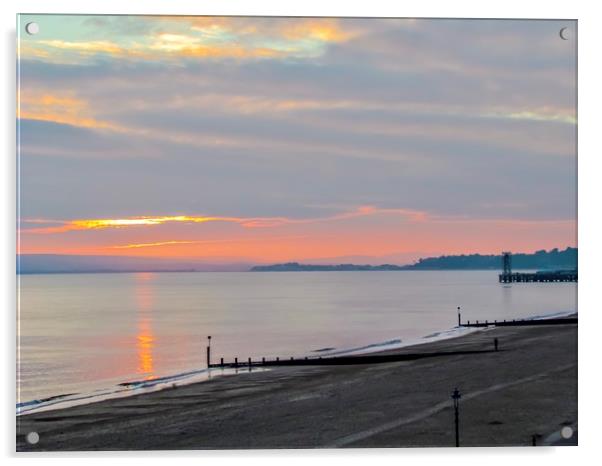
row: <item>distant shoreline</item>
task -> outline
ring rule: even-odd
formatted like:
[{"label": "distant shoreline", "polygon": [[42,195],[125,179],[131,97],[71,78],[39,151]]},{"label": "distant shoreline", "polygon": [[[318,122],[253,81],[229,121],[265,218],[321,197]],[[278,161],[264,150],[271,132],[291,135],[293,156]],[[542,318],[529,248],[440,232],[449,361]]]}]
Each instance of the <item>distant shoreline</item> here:
[{"label": "distant shoreline", "polygon": [[[301,273],[318,272],[433,272],[438,271],[443,272],[447,271],[452,272],[475,272],[479,271],[488,272],[492,272],[499,271],[499,268],[460,268],[456,269],[416,268],[378,269],[376,265],[373,269],[368,269],[330,270],[256,270],[249,269],[247,270],[148,270],[144,269],[140,270],[97,270],[75,271],[37,271],[17,272],[17,276],[52,275],[82,275],[89,274],[93,275],[112,274],[162,273],[256,273],[289,272],[293,273],[297,272]],[[530,271],[535,269],[529,268],[516,268],[517,271]]]},{"label": "distant shoreline", "polygon": [[63,270],[51,271],[31,271],[21,272],[17,271],[17,275],[21,275],[25,276],[30,275],[48,275],[71,274],[111,274],[154,273],[190,273],[201,272],[218,273],[222,271],[185,270],[157,270],[141,269],[139,270],[81,270],[83,271],[75,270]]},{"label": "distant shoreline", "polygon": [[[373,264],[356,264],[348,262],[333,263],[327,264],[304,263],[290,261],[282,263],[257,265],[245,260],[227,263],[216,263],[206,262],[196,258],[178,259],[161,259],[150,257],[116,256],[94,256],[35,254],[17,255],[17,274],[113,273],[137,273],[184,272],[240,272],[341,271],[407,271],[422,270],[426,271],[461,270],[500,270],[502,266],[502,255],[464,254],[422,258],[412,264],[401,264],[385,263],[385,258],[366,258],[365,261]],[[576,270],[578,262],[578,248],[567,247],[564,251],[555,248],[548,251],[542,250],[531,253],[512,253],[512,270]],[[325,260],[312,259],[317,262]]]},{"label": "distant shoreline", "polygon": [[[333,264],[304,264],[297,262],[291,262],[268,265],[257,265],[250,270],[256,272],[276,271],[280,272],[299,271],[394,271],[417,270],[499,270],[502,266],[502,255],[461,254],[463,255],[447,255],[436,257],[421,258],[413,264],[400,265],[385,263],[377,265],[345,263]],[[556,248],[549,251],[541,250],[531,254],[517,253],[511,255],[512,269],[517,270],[576,270],[578,252],[577,248],[568,247],[561,251]]]},{"label": "distant shoreline", "polygon": [[[425,267],[419,268],[407,265],[406,266],[378,265],[377,266],[348,264],[336,265],[317,265],[307,264],[309,265],[298,264],[298,267],[287,264],[275,264],[277,265],[255,266],[248,271],[251,272],[349,272],[377,272],[381,271],[392,272],[419,272],[442,271],[499,271],[500,267],[478,268],[434,268],[436,267],[429,268]],[[524,268],[516,268],[513,270],[536,270],[528,266]],[[552,270],[558,270],[554,267]]]}]

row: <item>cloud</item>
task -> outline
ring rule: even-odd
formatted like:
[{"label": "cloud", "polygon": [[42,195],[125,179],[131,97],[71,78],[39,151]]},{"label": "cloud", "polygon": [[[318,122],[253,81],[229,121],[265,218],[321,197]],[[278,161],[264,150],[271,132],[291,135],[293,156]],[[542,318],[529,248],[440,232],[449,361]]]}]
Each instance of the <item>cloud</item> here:
[{"label": "cloud", "polygon": [[112,249],[130,249],[151,247],[166,246],[172,245],[189,244],[197,244],[200,242],[196,241],[176,240],[172,240],[170,241],[165,241],[149,243],[140,243],[121,245],[115,246],[111,246]]},{"label": "cloud", "polygon": [[198,223],[219,222],[234,223],[246,228],[265,228],[296,224],[306,224],[322,222],[328,222],[384,214],[392,214],[405,217],[412,221],[424,221],[427,217],[427,213],[405,209],[379,208],[372,206],[360,206],[353,210],[337,214],[329,217],[309,218],[265,217],[252,217],[244,218],[221,216],[196,216],[184,215],[151,217],[153,216],[140,216],[127,218],[107,219],[79,219],[67,221],[46,220],[42,219],[22,220],[26,224],[53,223],[59,226],[51,226],[27,228],[20,230],[24,233],[45,234],[51,234],[82,230],[99,230],[113,228],[120,228],[162,225],[168,223],[184,223],[191,224]]},{"label": "cloud", "polygon": [[[202,240],[171,240],[146,243],[135,243],[120,245],[108,246],[108,249],[129,249],[152,248],[167,246],[192,245],[208,245],[230,243],[259,242],[264,241],[266,238],[238,238],[236,239],[224,239]],[[269,240],[295,240],[302,239],[305,237],[296,235],[298,236],[272,236],[267,238]]]},{"label": "cloud", "polygon": [[493,118],[503,118],[522,120],[531,121],[558,122],[572,125],[576,125],[577,121],[575,116],[572,114],[564,114],[551,111],[545,111],[548,109],[542,109],[542,111],[522,111],[506,113],[495,113],[485,116],[489,116]]},{"label": "cloud", "polygon": [[[272,21],[238,18],[204,18],[200,21],[194,18],[144,17],[109,17],[99,22],[85,19],[77,25],[87,40],[68,40],[56,37],[49,39],[26,37],[19,54],[22,59],[33,58],[58,63],[93,63],[97,57],[107,56],[117,59],[161,61],[188,58],[222,58],[238,60],[287,57],[305,58],[318,56],[325,53],[327,44],[345,41],[354,36],[354,31],[348,31],[335,19],[315,19]],[[100,39],[108,28],[116,32],[113,40]]]},{"label": "cloud", "polygon": [[292,40],[305,40],[310,39],[326,42],[345,42],[356,36],[361,35],[357,28],[349,27],[347,22],[335,19],[313,18],[315,19],[305,19],[283,22],[279,30],[283,37]]},{"label": "cloud", "polygon": [[112,129],[118,131],[122,129],[119,126],[108,121],[102,121],[95,118],[92,114],[91,107],[88,102],[70,95],[55,95],[46,93],[42,94],[30,93],[24,90],[19,96],[19,105],[17,111],[17,118],[22,119],[45,121],[88,128],[93,128]]},{"label": "cloud", "polygon": [[36,44],[52,48],[77,51],[86,54],[103,53],[115,55],[122,55],[126,54],[126,50],[113,42],[104,40],[102,41],[75,41],[53,40],[41,40],[36,42]]}]

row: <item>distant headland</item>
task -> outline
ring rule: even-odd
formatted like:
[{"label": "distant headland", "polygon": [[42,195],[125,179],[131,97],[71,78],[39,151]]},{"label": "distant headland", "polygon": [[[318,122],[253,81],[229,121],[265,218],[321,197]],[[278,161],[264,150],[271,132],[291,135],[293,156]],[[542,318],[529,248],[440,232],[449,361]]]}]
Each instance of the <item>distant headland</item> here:
[{"label": "distant headland", "polygon": [[[210,263],[197,258],[183,259],[165,259],[149,257],[103,256],[33,254],[17,255],[17,274],[73,273],[160,272],[257,272],[348,271],[390,271],[423,270],[501,270],[501,255],[483,255],[479,254],[459,255],[450,255],[422,258],[411,264],[400,265],[392,264],[373,265],[348,263],[320,265],[291,262],[269,265],[253,265],[247,262]],[[524,269],[539,270],[577,270],[577,248],[568,247],[564,250],[553,249],[549,251],[542,250],[531,254],[517,253],[512,254],[512,269],[517,270]]]},{"label": "distant headland", "polygon": [[[292,272],[315,271],[395,271],[418,270],[496,270],[501,268],[502,255],[491,255],[471,254],[469,255],[446,255],[437,257],[421,258],[416,263],[407,265],[395,265],[391,264],[373,265],[341,264],[324,265],[306,264],[291,262],[279,264],[254,266],[250,270],[254,272]],[[578,248],[567,247],[564,251],[556,248],[549,251],[541,250],[531,254],[523,253],[512,254],[512,264],[514,269],[558,270],[577,269]]]},{"label": "distant headland", "polygon": [[256,266],[251,268],[251,272],[269,272],[278,271],[283,272],[306,271],[360,271],[405,270],[410,266],[402,266],[389,264],[375,265],[340,264],[326,265],[302,264],[295,262],[288,262],[290,263]]}]

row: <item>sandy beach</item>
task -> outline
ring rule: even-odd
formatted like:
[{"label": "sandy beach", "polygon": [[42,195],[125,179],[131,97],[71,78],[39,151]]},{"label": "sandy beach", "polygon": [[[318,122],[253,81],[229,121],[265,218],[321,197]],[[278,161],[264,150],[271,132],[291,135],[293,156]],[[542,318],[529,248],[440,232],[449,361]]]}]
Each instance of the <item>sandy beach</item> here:
[{"label": "sandy beach", "polygon": [[[332,448],[343,447],[454,447],[454,418],[450,394],[456,386],[460,391],[460,446],[531,446],[534,434],[538,444],[576,444],[576,438],[558,441],[558,433],[563,426],[577,427],[577,325],[490,328],[459,338],[396,350],[387,354],[459,352],[415,360],[338,366],[275,367],[265,371],[240,370],[240,375],[218,377],[206,382],[164,390],[159,392],[17,417],[17,451],[167,449]],[[29,445],[24,436],[34,431],[39,434],[39,444]],[[499,351],[493,352],[493,338],[499,339]]]}]

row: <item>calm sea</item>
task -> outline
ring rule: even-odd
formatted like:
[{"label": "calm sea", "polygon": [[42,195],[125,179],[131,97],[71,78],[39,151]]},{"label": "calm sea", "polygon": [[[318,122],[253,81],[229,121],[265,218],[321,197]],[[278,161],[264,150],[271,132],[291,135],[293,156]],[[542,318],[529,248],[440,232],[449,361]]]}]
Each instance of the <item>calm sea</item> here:
[{"label": "calm sea", "polygon": [[456,307],[461,305],[463,320],[485,320],[522,318],[576,311],[576,287],[575,283],[555,283],[499,285],[496,271],[409,271],[401,272],[182,273],[20,275],[18,400],[21,404],[58,395],[100,393],[123,382],[148,381],[205,368],[207,336],[212,335],[212,361],[268,357],[308,356],[360,348],[375,349],[388,345],[405,344],[454,327],[457,322]]}]

